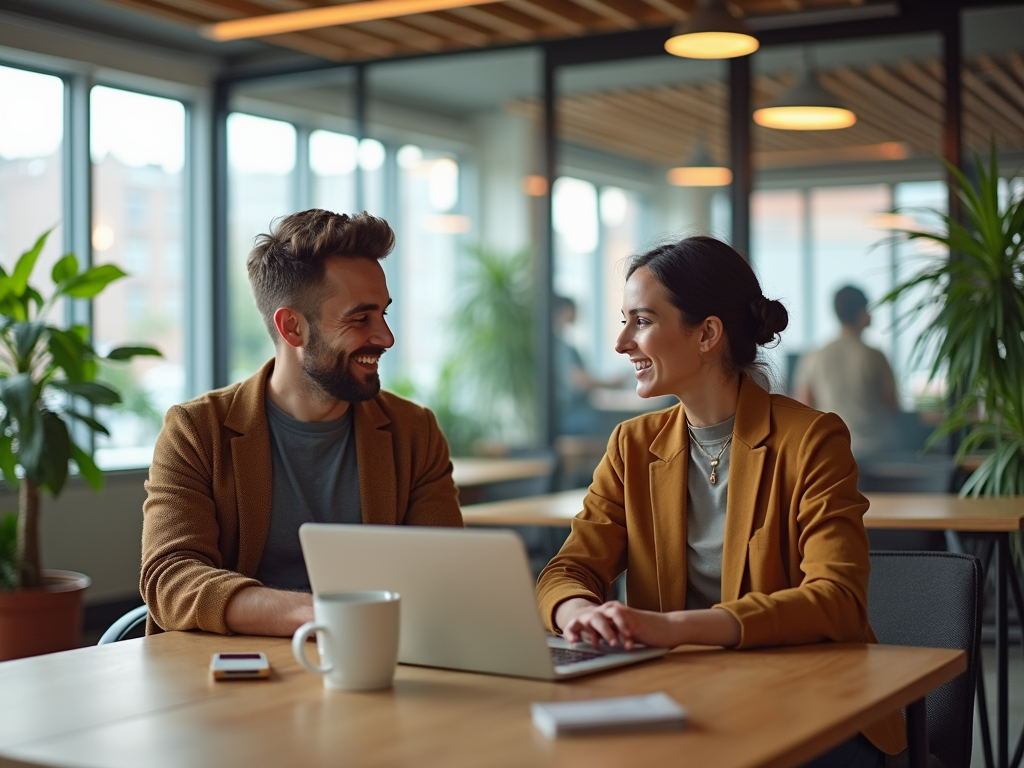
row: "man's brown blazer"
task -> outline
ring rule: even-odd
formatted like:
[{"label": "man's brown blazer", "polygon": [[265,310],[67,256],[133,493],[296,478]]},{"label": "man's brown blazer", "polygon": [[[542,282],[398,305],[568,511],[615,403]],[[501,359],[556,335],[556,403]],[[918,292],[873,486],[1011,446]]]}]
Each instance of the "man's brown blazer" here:
[{"label": "man's brown blazer", "polygon": [[[272,360],[249,379],[170,408],[156,445],[146,489],[142,550],[141,592],[151,612],[147,632],[196,629],[228,634],[224,616],[227,603],[237,590],[261,584],[253,578],[261,559],[270,523],[272,490],[272,465],[269,430],[265,410],[266,383],[274,365]],[[391,524],[463,526],[447,444],[431,411],[389,393],[381,392],[376,398],[352,405],[357,452],[362,518],[365,524]]]}]

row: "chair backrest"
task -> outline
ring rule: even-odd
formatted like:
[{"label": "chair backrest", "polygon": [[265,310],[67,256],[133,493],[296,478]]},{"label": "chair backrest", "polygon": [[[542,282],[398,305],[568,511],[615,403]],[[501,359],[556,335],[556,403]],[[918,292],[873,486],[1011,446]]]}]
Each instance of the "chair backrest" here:
[{"label": "chair backrest", "polygon": [[96,645],[101,645],[116,642],[125,639],[132,631],[145,624],[148,614],[148,607],[144,604],[130,610],[114,622],[103,634]]},{"label": "chair backrest", "polygon": [[884,644],[960,649],[966,651],[968,662],[967,671],[927,695],[927,705],[929,752],[948,768],[969,768],[971,755],[974,703],[980,639],[983,578],[980,560],[969,555],[941,552],[884,552],[870,552],[871,570],[868,601],[870,623],[880,642]]}]

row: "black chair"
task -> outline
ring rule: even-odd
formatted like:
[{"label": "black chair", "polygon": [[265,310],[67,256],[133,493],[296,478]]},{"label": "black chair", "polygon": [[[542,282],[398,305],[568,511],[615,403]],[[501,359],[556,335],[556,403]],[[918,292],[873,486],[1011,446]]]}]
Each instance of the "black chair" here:
[{"label": "black chair", "polygon": [[945,768],[970,768],[973,731],[974,697],[979,666],[983,576],[980,561],[973,556],[942,552],[886,552],[870,552],[871,569],[868,602],[870,624],[882,644],[958,649],[966,651],[968,663],[966,672],[929,693],[926,699],[930,765]]},{"label": "black chair", "polygon": [[148,614],[148,607],[144,604],[130,610],[119,618],[106,630],[98,641],[97,645],[107,644],[127,639],[134,631],[138,631],[140,627],[144,628]]}]

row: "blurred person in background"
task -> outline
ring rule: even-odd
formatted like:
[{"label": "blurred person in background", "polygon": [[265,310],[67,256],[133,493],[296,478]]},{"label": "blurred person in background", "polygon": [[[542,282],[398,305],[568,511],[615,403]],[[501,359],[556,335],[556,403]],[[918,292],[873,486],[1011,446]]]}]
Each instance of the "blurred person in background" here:
[{"label": "blurred person in background", "polygon": [[857,287],[848,285],[841,288],[834,296],[834,308],[841,325],[840,336],[826,346],[803,356],[796,366],[793,390],[795,398],[818,410],[837,413],[850,430],[853,454],[860,459],[892,449],[895,441],[894,419],[898,409],[897,391],[893,372],[884,354],[863,342],[862,335],[871,322],[867,296]]},{"label": "blurred person in background", "polygon": [[559,435],[580,435],[593,434],[597,428],[597,414],[590,401],[590,394],[594,389],[602,387],[621,387],[624,381],[622,377],[611,379],[596,378],[589,373],[578,350],[567,337],[567,329],[574,324],[577,316],[577,306],[573,300],[564,296],[554,296],[552,316],[554,330],[554,354],[555,384]]}]

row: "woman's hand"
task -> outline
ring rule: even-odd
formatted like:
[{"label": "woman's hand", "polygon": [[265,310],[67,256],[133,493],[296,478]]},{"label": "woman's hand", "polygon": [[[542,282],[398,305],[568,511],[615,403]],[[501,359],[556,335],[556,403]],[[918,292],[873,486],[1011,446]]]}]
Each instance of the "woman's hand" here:
[{"label": "woman's hand", "polygon": [[685,644],[716,645],[734,648],[741,640],[741,626],[730,612],[720,609],[681,611],[664,613],[635,609],[614,601],[596,605],[581,598],[574,598],[564,602],[556,608],[555,621],[569,642],[586,641],[597,647],[603,639],[610,647],[631,650],[636,644],[670,648]]},{"label": "woman's hand", "polygon": [[[631,650],[637,643],[652,647],[674,647],[682,642],[678,639],[680,626],[678,613],[661,613],[631,608],[617,601],[596,605],[583,600],[586,606],[572,606],[565,612],[567,620],[564,625],[558,622],[568,642],[588,641],[597,648],[603,639],[610,647]],[[555,616],[561,616],[561,605]]]}]

